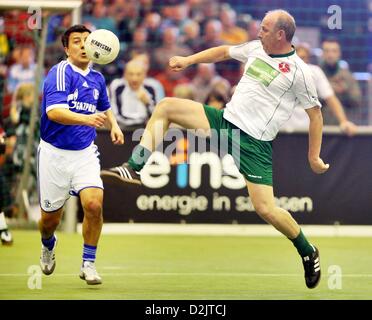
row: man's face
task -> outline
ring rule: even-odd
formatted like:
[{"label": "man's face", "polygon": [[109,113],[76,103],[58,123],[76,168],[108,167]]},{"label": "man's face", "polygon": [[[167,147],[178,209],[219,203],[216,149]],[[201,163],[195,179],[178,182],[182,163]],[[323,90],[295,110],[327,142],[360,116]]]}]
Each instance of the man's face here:
[{"label": "man's face", "polygon": [[89,59],[86,54],[84,46],[86,40],[89,34],[89,32],[84,32],[82,33],[78,32],[74,32],[69,35],[69,37],[68,48],[65,48],[65,51],[69,58],[72,63],[78,66],[88,64],[90,60]]},{"label": "man's face", "polygon": [[341,53],[339,44],[336,42],[327,42],[327,41],[323,43],[323,58],[325,62],[329,65],[335,65],[339,60],[341,56]]},{"label": "man's face", "polygon": [[143,68],[140,68],[136,66],[135,67],[131,67],[126,70],[125,73],[125,79],[127,80],[128,84],[132,90],[137,91],[141,86],[145,78],[145,72]]},{"label": "man's face", "polygon": [[33,52],[32,49],[28,48],[24,48],[21,52],[20,57],[20,62],[25,68],[29,67],[32,62],[33,62],[34,58]]},{"label": "man's face", "polygon": [[260,30],[258,36],[263,46],[263,48],[267,54],[271,54],[272,53],[273,45],[276,41],[278,31],[276,30],[274,20],[270,15],[267,15],[263,20],[261,24]]},{"label": "man's face", "polygon": [[306,63],[309,63],[309,54],[307,50],[303,48],[300,47],[296,49],[296,52],[299,57]]}]

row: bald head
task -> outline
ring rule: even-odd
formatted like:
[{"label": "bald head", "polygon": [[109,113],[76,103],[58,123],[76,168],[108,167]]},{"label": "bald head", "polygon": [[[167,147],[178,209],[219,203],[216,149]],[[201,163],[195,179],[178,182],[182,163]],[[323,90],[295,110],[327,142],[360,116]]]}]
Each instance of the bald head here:
[{"label": "bald head", "polygon": [[131,60],[126,64],[124,76],[128,83],[129,87],[133,90],[138,90],[143,83],[144,80],[146,76],[146,68],[141,60]]},{"label": "bald head", "polygon": [[272,20],[277,31],[282,30],[285,32],[286,41],[291,42],[292,40],[296,29],[296,25],[295,20],[292,15],[287,12],[287,11],[280,9],[277,10],[267,11],[265,18],[272,19]]}]

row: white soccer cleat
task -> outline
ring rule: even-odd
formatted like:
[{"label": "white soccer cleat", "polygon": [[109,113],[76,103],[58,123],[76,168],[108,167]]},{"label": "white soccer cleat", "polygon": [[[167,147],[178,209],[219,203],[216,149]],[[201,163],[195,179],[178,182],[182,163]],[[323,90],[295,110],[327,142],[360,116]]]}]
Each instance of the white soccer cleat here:
[{"label": "white soccer cleat", "polygon": [[12,235],[8,229],[4,229],[6,230],[0,230],[0,234],[1,242],[3,245],[12,245],[13,241],[13,239]]},{"label": "white soccer cleat", "polygon": [[49,249],[43,245],[42,246],[40,261],[40,266],[42,271],[45,275],[49,275],[53,273],[54,270],[56,265],[55,254],[55,250],[57,243],[57,238],[55,235],[56,240],[53,249],[50,251]]},{"label": "white soccer cleat", "polygon": [[88,285],[95,285],[103,283],[101,278],[98,274],[94,263],[89,261],[84,261],[82,266],[81,269],[80,275],[79,275],[82,280],[85,280]]}]

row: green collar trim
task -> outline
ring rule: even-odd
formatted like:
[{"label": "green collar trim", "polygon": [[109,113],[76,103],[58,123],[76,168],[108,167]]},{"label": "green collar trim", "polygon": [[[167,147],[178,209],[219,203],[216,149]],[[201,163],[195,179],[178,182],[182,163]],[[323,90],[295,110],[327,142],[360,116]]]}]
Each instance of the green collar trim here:
[{"label": "green collar trim", "polygon": [[278,55],[270,54],[269,56],[272,58],[280,58],[287,57],[293,55],[296,51],[294,47],[292,45],[293,50],[288,53],[284,54],[276,54]]}]

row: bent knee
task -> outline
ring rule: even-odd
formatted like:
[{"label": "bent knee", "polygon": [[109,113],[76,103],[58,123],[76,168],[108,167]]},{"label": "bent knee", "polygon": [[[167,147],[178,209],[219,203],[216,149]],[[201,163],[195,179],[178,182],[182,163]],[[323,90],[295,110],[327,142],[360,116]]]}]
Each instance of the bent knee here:
[{"label": "bent knee", "polygon": [[254,204],[254,206],[255,210],[260,217],[266,221],[271,221],[273,218],[273,208],[266,203],[264,202],[256,204]]},{"label": "bent knee", "polygon": [[95,200],[90,200],[85,203],[84,206],[85,212],[88,216],[97,217],[101,215],[102,209],[102,203],[98,200],[97,200],[93,199]]}]

